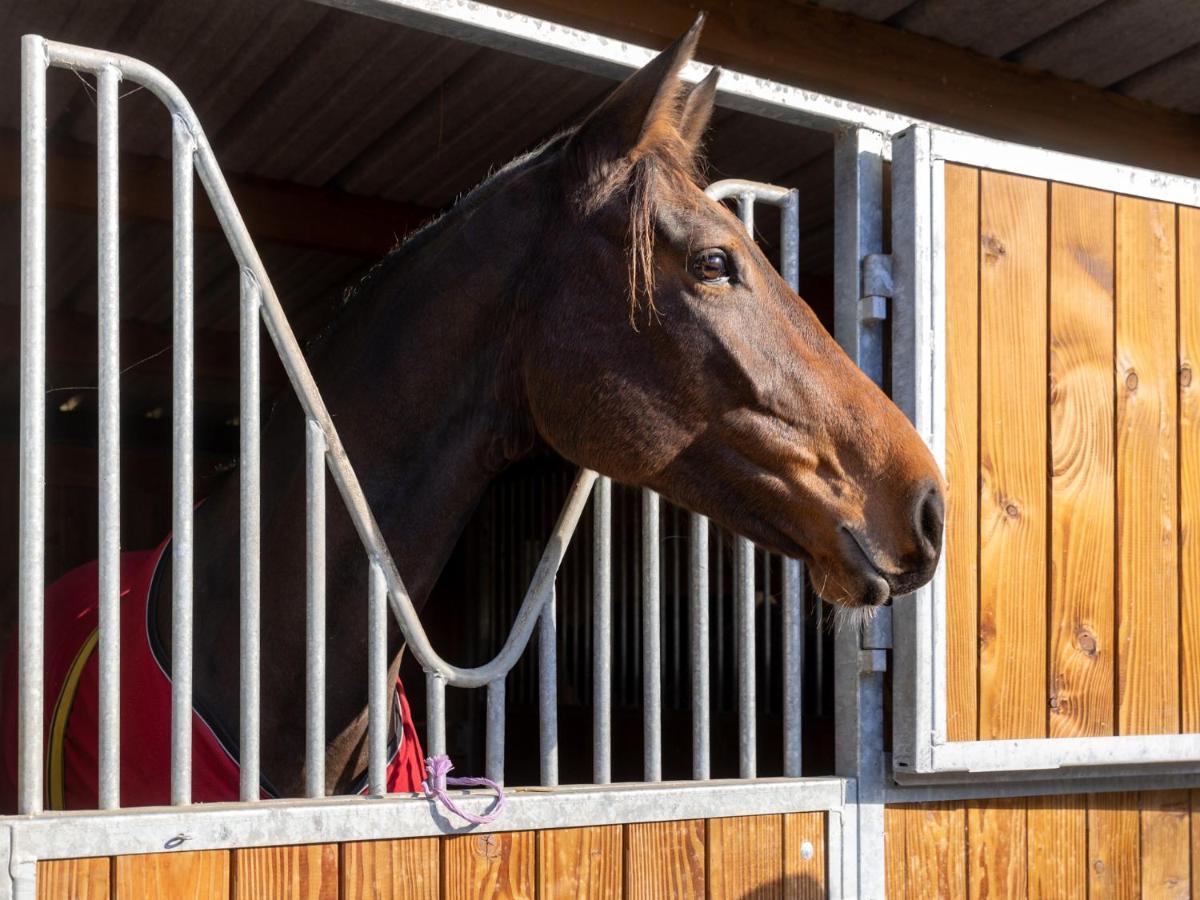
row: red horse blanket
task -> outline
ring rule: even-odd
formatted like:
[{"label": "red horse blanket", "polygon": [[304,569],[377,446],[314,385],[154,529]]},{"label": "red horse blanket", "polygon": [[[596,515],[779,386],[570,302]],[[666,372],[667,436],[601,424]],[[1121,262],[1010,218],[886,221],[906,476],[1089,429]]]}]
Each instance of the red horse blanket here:
[{"label": "red horse blanket", "polygon": [[[96,809],[98,802],[98,642],[97,565],[94,561],[66,574],[47,589],[45,612],[45,802],[48,809]],[[155,550],[122,554],[121,568],[121,801],[123,806],[163,805],[169,802],[171,683],[161,660],[151,619],[157,571],[169,541]],[[192,719],[192,792],[194,802],[231,801],[239,798],[239,769],[236,745],[194,708]],[[419,791],[424,777],[423,756],[403,688],[397,680],[387,785],[391,792]],[[0,809],[15,809],[17,758],[17,635],[12,636],[6,656],[0,724],[3,734]],[[262,795],[269,798],[275,794],[264,776]]]}]

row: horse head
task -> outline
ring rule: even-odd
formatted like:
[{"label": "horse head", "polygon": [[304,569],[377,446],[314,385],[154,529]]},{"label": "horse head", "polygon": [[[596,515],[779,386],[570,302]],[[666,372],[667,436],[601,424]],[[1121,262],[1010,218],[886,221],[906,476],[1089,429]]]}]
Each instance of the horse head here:
[{"label": "horse head", "polygon": [[904,415],[845,354],[801,298],[786,284],[728,208],[706,196],[697,177],[698,144],[712,114],[717,72],[690,89],[677,75],[697,45],[701,20],[688,33],[622,84],[549,155],[558,203],[555,240],[537,249],[538,265],[553,274],[522,331],[518,376],[537,434],[563,456],[622,482],[647,487],[773,550],[808,562],[813,586],[825,599],[851,607],[877,606],[930,580],[940,553],[943,523],[942,480],[932,456]]}]

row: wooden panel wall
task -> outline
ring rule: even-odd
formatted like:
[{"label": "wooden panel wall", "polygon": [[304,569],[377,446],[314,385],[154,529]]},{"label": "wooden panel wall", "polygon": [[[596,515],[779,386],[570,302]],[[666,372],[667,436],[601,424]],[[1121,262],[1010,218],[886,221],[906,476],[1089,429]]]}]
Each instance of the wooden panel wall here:
[{"label": "wooden panel wall", "polygon": [[301,846],[176,853],[45,862],[38,865],[39,900],[126,900],[130,898],[296,898],[300,900],[379,900],[498,897],[509,898],[741,898],[749,896],[782,900],[815,900],[826,896],[826,816],[822,812],[580,828]]},{"label": "wooden panel wall", "polygon": [[1184,898],[1200,895],[1200,867],[1193,863],[1193,848],[1200,837],[1200,791],[1155,791],[1150,792],[1019,798],[888,807],[885,814],[887,897],[992,898]]},{"label": "wooden panel wall", "polygon": [[1191,374],[1200,348],[1200,211],[1034,179],[950,165],[946,166],[947,405],[948,737],[958,740],[1164,733],[1200,730],[1200,387]]}]

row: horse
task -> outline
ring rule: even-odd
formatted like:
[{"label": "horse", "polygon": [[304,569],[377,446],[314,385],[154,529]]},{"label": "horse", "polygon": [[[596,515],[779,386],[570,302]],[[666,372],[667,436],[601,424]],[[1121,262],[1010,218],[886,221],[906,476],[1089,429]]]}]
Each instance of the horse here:
[{"label": "horse", "polygon": [[[712,113],[719,71],[690,87],[679,77],[700,39],[703,15],[689,31],[617,87],[583,122],[501,169],[376,264],[306,355],[414,604],[420,609],[485,489],[507,466],[546,449],[627,485],[646,487],[776,552],[806,562],[816,592],[846,609],[873,609],[928,582],[938,562],[943,524],[942,478],[930,453],[907,419],[843,352],[802,299],[786,284],[728,208],[706,196],[701,185],[701,143]],[[304,791],[305,567],[298,559],[305,532],[304,413],[291,395],[278,400],[263,430],[261,769],[279,795],[296,796]],[[365,609],[368,571],[359,538],[344,510],[330,508],[327,525],[327,792],[349,792],[366,769],[367,691]],[[216,727],[237,734],[238,690],[238,482],[230,477],[195,509],[194,616],[194,700]],[[149,619],[160,647],[171,647],[170,559],[159,562]],[[393,677],[398,669],[404,639],[393,621],[387,638]]]}]

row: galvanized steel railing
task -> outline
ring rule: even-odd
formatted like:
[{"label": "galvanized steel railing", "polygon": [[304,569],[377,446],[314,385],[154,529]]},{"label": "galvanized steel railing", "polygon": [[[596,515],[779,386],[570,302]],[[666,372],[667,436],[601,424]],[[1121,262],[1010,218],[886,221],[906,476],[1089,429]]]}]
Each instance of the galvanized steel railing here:
[{"label": "galvanized steel railing", "polygon": [[[612,510],[610,481],[583,469],[574,482],[504,644],[490,663],[468,669],[448,663],[431,646],[261,261],[195,114],[178,88],[157,69],[129,57],[27,36],[22,39],[22,139],[21,268],[22,319],[19,622],[19,812],[39,813],[43,800],[43,726],[46,224],[46,72],[52,66],[93,74],[97,81],[99,317],[99,664],[100,682],[99,803],[105,809],[120,807],[119,591],[120,587],[118,217],[118,88],[123,79],[145,86],[172,113],[174,273],[171,803],[191,803],[193,484],[193,171],[198,174],[241,270],[240,289],[240,595],[240,795],[243,802],[259,799],[259,769],[260,318],[306,414],[306,683],[306,792],[314,798],[325,794],[325,468],[329,470],[363,543],[369,568],[368,649],[369,790],[375,795],[385,792],[388,713],[387,613],[389,606],[426,675],[428,748],[431,755],[445,752],[445,687],[487,688],[486,772],[493,780],[504,780],[505,679],[538,627],[541,783],[558,784],[555,616],[555,577],[589,496],[594,491],[594,782],[611,783],[612,589]],[[661,781],[661,697],[659,497],[643,492],[644,780]],[[690,563],[694,778],[709,778],[708,613],[708,557],[708,520],[692,516]],[[754,549],[741,539],[736,550],[740,775],[756,776],[754,652]],[[785,775],[801,774],[800,689],[803,619],[800,565],[785,560],[783,594]],[[715,199],[737,198],[743,221],[752,232],[755,202],[780,206],[782,273],[794,289],[798,278],[798,201],[796,192],[743,181],[723,181],[708,189]]]}]

